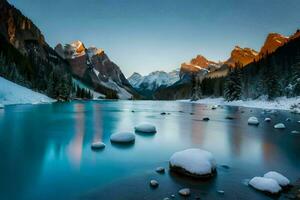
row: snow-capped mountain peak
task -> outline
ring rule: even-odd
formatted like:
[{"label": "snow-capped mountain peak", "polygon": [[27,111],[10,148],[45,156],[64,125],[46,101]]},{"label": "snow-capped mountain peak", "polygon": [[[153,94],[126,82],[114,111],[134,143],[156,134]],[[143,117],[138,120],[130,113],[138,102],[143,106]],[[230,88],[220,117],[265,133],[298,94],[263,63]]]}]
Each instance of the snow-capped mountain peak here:
[{"label": "snow-capped mountain peak", "polygon": [[136,90],[141,91],[146,91],[151,93],[161,87],[167,87],[173,84],[179,80],[179,70],[175,70],[173,71],[168,73],[163,71],[156,71],[152,72],[145,76],[143,76],[136,72],[131,75],[128,79],[129,82]]}]

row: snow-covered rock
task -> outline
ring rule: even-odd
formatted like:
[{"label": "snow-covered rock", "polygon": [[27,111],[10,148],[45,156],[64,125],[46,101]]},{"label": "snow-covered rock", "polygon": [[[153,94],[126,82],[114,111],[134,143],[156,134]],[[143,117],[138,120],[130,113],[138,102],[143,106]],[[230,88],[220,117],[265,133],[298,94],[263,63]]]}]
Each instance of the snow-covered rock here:
[{"label": "snow-covered rock", "polygon": [[154,188],[158,187],[159,185],[158,181],[156,180],[151,180],[150,182],[150,186]]},{"label": "snow-covered rock", "polygon": [[199,149],[193,148],[195,149],[188,149],[174,153],[171,157],[169,161],[170,169],[177,172],[190,176],[199,178],[212,176],[216,170],[216,162],[213,156],[210,152],[200,149]]},{"label": "snow-covered rock", "polygon": [[161,167],[157,167],[155,171],[158,173],[162,174],[165,173],[165,168]]},{"label": "snow-covered rock", "polygon": [[291,131],[292,134],[299,134],[300,132],[296,130]]},{"label": "snow-covered rock", "polygon": [[190,194],[191,193],[189,188],[182,188],[184,189],[180,189],[178,192],[180,195],[185,196],[189,196]]},{"label": "snow-covered rock", "polygon": [[146,123],[142,123],[144,124],[140,124],[136,126],[135,125],[135,130],[136,132],[151,133],[156,133],[156,127],[154,125]]},{"label": "snow-covered rock", "polygon": [[288,186],[290,183],[289,179],[284,176],[283,175],[279,173],[274,171],[271,171],[265,174],[264,175],[265,178],[269,178],[273,179],[278,182],[279,185],[283,187]]},{"label": "snow-covered rock", "polygon": [[277,123],[279,124],[275,124],[274,127],[276,129],[285,129],[285,125],[282,123]]},{"label": "snow-covered rock", "polygon": [[92,149],[101,149],[105,148],[105,144],[99,141],[97,142],[93,142],[91,146]]},{"label": "snow-covered rock", "polygon": [[112,134],[110,138],[111,142],[118,143],[130,143],[135,141],[135,135],[133,133],[127,132],[120,132],[122,133],[118,133]]},{"label": "snow-covered rock", "polygon": [[249,181],[249,185],[256,189],[261,191],[270,193],[275,194],[280,192],[281,191],[281,187],[280,186],[276,180],[270,178],[260,177],[254,177]]},{"label": "snow-covered rock", "polygon": [[258,125],[259,123],[258,119],[255,117],[250,117],[248,120],[248,124],[251,125]]},{"label": "snow-covered rock", "polygon": [[19,85],[0,77],[0,104],[4,105],[21,104],[30,104],[47,103],[51,103],[56,101],[50,98],[45,95],[35,92],[29,89]]}]

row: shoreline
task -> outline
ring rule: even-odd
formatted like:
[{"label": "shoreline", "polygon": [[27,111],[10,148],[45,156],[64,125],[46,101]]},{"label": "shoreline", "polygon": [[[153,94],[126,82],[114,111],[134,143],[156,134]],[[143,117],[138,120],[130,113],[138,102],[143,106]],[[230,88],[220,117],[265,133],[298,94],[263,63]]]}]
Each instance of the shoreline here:
[{"label": "shoreline", "polygon": [[[272,101],[269,101],[264,97],[254,100],[240,100],[228,102],[223,98],[206,98],[195,101],[190,101],[190,99],[178,100],[177,101],[185,103],[190,103],[208,105],[229,106],[236,106],[250,108],[255,108],[273,110],[278,110],[293,111],[296,113],[300,112],[300,107],[299,109],[300,102],[300,98],[299,96],[297,97],[290,98],[284,97],[279,97]],[[291,107],[294,105],[298,105],[298,107],[294,108]]]}]

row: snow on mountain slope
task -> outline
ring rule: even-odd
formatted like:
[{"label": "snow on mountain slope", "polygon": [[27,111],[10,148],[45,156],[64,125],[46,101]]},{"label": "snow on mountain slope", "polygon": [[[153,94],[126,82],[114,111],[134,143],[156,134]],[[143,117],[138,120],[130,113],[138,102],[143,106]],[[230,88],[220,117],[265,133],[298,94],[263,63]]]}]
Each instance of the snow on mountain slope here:
[{"label": "snow on mountain slope", "polygon": [[42,94],[33,91],[29,89],[22,86],[16,84],[1,77],[0,78],[0,104],[6,105],[19,104],[30,104],[47,103],[51,103],[56,101]]},{"label": "snow on mountain slope", "polygon": [[163,71],[158,71],[152,72],[149,74],[145,76],[143,76],[137,73],[131,74],[133,75],[128,78],[129,83],[136,89],[139,90],[143,90],[154,91],[160,87],[164,86],[165,87],[169,86],[173,84],[179,80],[179,70],[174,70],[174,71],[167,73]]}]

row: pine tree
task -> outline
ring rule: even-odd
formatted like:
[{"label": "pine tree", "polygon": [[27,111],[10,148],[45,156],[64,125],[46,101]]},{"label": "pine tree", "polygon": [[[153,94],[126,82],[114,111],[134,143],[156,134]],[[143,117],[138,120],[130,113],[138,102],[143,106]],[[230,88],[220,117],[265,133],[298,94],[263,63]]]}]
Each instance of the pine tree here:
[{"label": "pine tree", "polygon": [[228,101],[232,101],[241,99],[242,91],[242,81],[241,66],[238,64],[236,64],[234,68],[230,68],[230,71],[227,78],[225,82],[225,88],[224,95],[226,100]]}]

